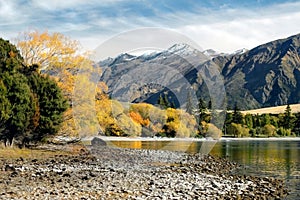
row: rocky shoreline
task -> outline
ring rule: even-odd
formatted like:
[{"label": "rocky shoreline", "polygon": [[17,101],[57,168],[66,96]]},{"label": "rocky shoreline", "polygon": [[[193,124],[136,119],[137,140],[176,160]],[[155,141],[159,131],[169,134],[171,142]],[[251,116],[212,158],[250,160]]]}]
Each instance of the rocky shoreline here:
[{"label": "rocky shoreline", "polygon": [[82,150],[80,154],[72,155],[56,155],[51,157],[34,159],[23,158],[13,159],[0,158],[0,199],[280,199],[286,196],[288,192],[284,185],[282,180],[267,177],[263,178],[240,175],[236,173],[241,166],[220,158],[215,158],[208,155],[194,154],[193,155],[181,152],[176,152],[156,150],[141,150],[125,149],[109,147],[91,147],[87,150]]}]

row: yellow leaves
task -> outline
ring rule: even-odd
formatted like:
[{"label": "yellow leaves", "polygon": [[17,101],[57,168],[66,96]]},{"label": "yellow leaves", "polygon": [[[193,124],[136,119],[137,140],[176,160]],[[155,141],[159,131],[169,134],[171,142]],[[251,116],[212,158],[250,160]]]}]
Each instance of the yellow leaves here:
[{"label": "yellow leaves", "polygon": [[136,136],[140,136],[141,134],[142,129],[141,125],[137,123],[132,120],[131,119],[131,118],[124,114],[121,114],[117,116],[116,119],[118,123],[117,123],[118,125],[124,133],[124,136],[129,136],[131,135]]},{"label": "yellow leaves", "polygon": [[12,58],[16,56],[16,54],[12,51],[10,51],[9,54],[10,57]]},{"label": "yellow leaves", "polygon": [[143,119],[141,115],[138,113],[131,111],[129,114],[130,118],[137,123],[143,126],[148,127],[150,124],[150,120],[148,119]]},{"label": "yellow leaves", "polygon": [[161,133],[166,133],[167,136],[176,137],[190,137],[195,135],[197,131],[196,121],[195,118],[184,111],[179,109],[168,108],[166,111],[167,119],[167,120],[163,128],[163,132]]},{"label": "yellow leaves", "polygon": [[219,139],[222,135],[222,131],[217,127],[213,124],[212,123],[208,123],[207,126],[207,130],[205,134],[206,137],[210,137],[214,139]]},{"label": "yellow leaves", "polygon": [[80,54],[78,51],[80,50],[80,46],[78,42],[74,40],[72,40],[60,33],[55,33],[51,34],[46,31],[42,33],[35,31],[25,32],[19,35],[19,36],[16,40],[17,46],[20,52],[24,59],[25,65],[39,64],[43,69],[56,68],[62,68],[69,69],[80,66],[87,60],[87,55]]}]

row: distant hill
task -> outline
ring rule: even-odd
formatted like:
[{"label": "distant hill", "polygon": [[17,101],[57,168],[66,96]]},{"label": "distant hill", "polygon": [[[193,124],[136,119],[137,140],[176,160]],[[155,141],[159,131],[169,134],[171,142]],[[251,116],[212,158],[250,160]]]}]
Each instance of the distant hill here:
[{"label": "distant hill", "polygon": [[[127,54],[122,54],[115,58],[109,58],[99,63],[103,72],[101,80],[107,83],[109,89],[109,93],[121,100],[133,102],[146,102],[155,104],[162,93],[168,93],[169,99],[179,105],[185,104],[187,92],[191,87],[195,90],[198,96],[208,102],[212,91],[209,91],[205,80],[209,80],[213,82],[217,78],[211,73],[210,69],[217,68],[220,72],[224,80],[228,108],[232,109],[236,103],[243,110],[300,103],[300,34],[286,38],[274,41],[264,44],[250,50],[243,49],[232,54],[219,54],[213,50],[207,50],[203,52],[199,52],[188,45],[184,44],[176,44],[165,51],[139,56],[135,56]],[[176,92],[181,95],[175,95]],[[206,77],[202,77],[204,73]]]}]

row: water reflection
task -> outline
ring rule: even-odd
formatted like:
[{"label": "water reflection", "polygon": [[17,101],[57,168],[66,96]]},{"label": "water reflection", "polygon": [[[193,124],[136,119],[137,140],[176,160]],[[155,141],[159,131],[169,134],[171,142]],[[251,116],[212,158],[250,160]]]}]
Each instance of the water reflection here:
[{"label": "water reflection", "polygon": [[160,149],[176,151],[183,151],[191,153],[210,151],[210,154],[228,159],[239,163],[247,167],[240,170],[240,173],[244,173],[257,176],[271,176],[285,179],[288,186],[291,191],[291,193],[287,199],[300,199],[300,141],[291,140],[291,141],[286,140],[274,141],[260,140],[238,141],[223,141],[223,140],[216,143],[212,141],[203,143],[204,142],[174,141],[113,141],[112,144],[120,147],[129,148],[156,149]]}]

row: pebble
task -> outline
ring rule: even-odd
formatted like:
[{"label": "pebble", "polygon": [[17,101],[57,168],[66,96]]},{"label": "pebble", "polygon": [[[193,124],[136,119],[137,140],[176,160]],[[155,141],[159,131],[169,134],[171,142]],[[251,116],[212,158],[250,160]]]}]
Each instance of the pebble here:
[{"label": "pebble", "polygon": [[176,152],[157,150],[139,150],[115,148],[106,146],[89,149],[92,154],[62,156],[58,156],[41,159],[25,159],[21,158],[14,160],[9,160],[1,159],[0,172],[0,198],[3,199],[276,199],[285,197],[288,193],[281,180],[265,177],[263,178],[232,174],[233,170],[242,167],[225,159],[217,158],[208,155],[194,154],[193,155],[181,152]]}]

